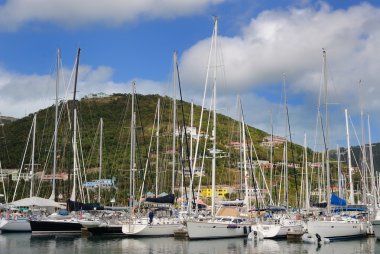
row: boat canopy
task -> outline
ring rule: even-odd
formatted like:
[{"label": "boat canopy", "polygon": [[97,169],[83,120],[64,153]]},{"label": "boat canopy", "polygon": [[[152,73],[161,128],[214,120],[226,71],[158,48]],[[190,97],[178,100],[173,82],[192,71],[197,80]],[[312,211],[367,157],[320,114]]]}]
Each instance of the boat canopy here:
[{"label": "boat canopy", "polygon": [[332,193],[331,196],[331,205],[344,206],[346,206],[347,205],[346,200],[343,199],[339,197],[334,193]]},{"label": "boat canopy", "polygon": [[221,207],[218,211],[216,215],[218,217],[240,217],[240,213],[237,209],[230,207]]},{"label": "boat canopy", "polygon": [[35,197],[26,198],[15,201],[9,204],[17,207],[55,207],[59,208],[62,206],[57,202],[56,202],[53,200],[43,198],[34,196]]}]

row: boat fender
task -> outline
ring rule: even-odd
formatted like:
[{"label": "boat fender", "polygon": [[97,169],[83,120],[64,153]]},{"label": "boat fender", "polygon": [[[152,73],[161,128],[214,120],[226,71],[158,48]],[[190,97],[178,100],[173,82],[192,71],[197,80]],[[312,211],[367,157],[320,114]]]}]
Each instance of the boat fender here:
[{"label": "boat fender", "polygon": [[316,235],[318,243],[320,243],[322,240],[321,236],[317,233],[316,234]]},{"label": "boat fender", "polygon": [[[233,229],[237,228],[239,227],[235,224],[230,224],[226,226],[228,227],[226,228]],[[245,229],[246,232],[246,227],[244,227]]]}]

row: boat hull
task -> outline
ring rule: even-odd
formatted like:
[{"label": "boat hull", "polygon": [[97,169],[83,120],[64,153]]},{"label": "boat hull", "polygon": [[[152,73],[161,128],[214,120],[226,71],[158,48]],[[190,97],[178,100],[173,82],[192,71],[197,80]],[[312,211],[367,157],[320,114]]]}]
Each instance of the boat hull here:
[{"label": "boat hull", "polygon": [[289,231],[290,232],[299,232],[303,231],[303,227],[300,225],[291,225],[271,224],[259,224],[252,226],[252,229],[263,233],[264,238],[270,239],[273,238],[286,238]]},{"label": "boat hull", "polygon": [[144,237],[150,236],[149,237],[174,236],[174,232],[179,228],[180,224],[176,223],[172,224],[151,224],[153,225],[147,224],[124,224],[122,227],[122,231],[125,235],[129,236]]},{"label": "boat hull", "polygon": [[0,229],[2,233],[9,232],[31,232],[31,228],[28,219],[23,218],[19,218],[14,220],[10,219],[1,219],[0,224]]},{"label": "boat hull", "polygon": [[365,236],[367,232],[367,223],[363,222],[357,223],[358,222],[335,221],[309,221],[307,224],[308,233],[313,235],[318,234],[322,237],[332,240],[346,239],[350,238],[361,237]]},{"label": "boat hull", "polygon": [[81,234],[82,225],[79,222],[75,221],[51,221],[45,220],[47,221],[30,221],[30,225],[31,229],[33,235],[41,235],[60,234]]},{"label": "boat hull", "polygon": [[87,228],[87,231],[91,233],[94,236],[106,235],[109,236],[126,236],[122,231],[122,225],[108,225],[104,226],[100,225],[101,226],[95,227]]},{"label": "boat hull", "polygon": [[211,239],[226,238],[245,237],[252,231],[251,224],[232,224],[213,222],[196,222],[188,221],[187,224],[188,235],[189,239]]}]

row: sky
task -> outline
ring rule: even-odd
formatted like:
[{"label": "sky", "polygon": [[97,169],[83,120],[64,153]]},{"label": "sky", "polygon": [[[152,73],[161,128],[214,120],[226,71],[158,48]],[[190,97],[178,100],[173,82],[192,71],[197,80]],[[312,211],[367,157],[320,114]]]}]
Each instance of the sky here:
[{"label": "sky", "polygon": [[[62,65],[59,95],[61,99],[72,97],[72,88],[66,88],[72,74],[77,49],[81,48],[77,97],[102,92],[109,94],[131,92],[131,83],[135,80],[137,93],[172,96],[173,52],[177,50],[182,93],[185,100],[201,105],[205,85],[208,60],[214,23],[213,16],[218,16],[218,30],[217,49],[219,57],[217,65],[217,112],[237,118],[237,95],[241,98],[246,123],[269,132],[273,126],[274,134],[284,136],[287,129],[284,107],[284,99],[286,94],[291,135],[293,141],[303,145],[306,133],[308,146],[317,149],[322,146],[320,130],[317,123],[319,106],[325,119],[323,60],[322,47],[326,52],[326,63],[329,147],[347,146],[344,109],[348,109],[351,144],[358,145],[362,140],[361,111],[364,119],[365,141],[369,142],[369,126],[372,143],[380,142],[380,87],[379,83],[380,59],[380,1],[370,1],[336,0],[332,1],[278,0],[255,1],[247,0],[119,0],[109,1],[87,0],[0,0],[0,113],[5,116],[22,117],[53,104],[55,96],[55,68],[57,51],[60,47]],[[208,85],[206,106],[210,101],[211,92]]]}]

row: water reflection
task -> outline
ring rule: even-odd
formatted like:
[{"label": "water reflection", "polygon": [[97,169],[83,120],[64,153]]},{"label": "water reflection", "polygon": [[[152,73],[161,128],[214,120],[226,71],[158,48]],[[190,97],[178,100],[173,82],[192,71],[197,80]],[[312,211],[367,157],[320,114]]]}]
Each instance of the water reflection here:
[{"label": "water reflection", "polygon": [[345,254],[356,253],[380,253],[380,242],[373,238],[364,238],[359,240],[345,241],[339,241],[321,245],[313,244],[304,244],[299,242],[275,241],[277,240],[249,241],[246,238],[214,240],[190,241],[171,238],[138,238],[136,239],[111,237],[74,237],[60,236],[36,237],[26,233],[24,234],[4,234],[0,235],[0,253],[21,253],[25,254],[34,253],[50,254],[55,253],[65,253],[72,254],[79,253],[90,254],[105,253],[109,254],[114,253],[137,253],[141,254],[146,253],[152,254],[165,253],[169,254],[173,253],[216,254],[246,254],[250,253],[267,254],[281,253],[314,254],[321,254],[340,253]]},{"label": "water reflection", "polygon": [[[280,253],[282,252],[278,241],[266,239],[262,240],[264,241],[247,241],[247,246],[249,249],[250,250],[254,250],[255,253],[269,253],[267,254],[274,253]],[[281,240],[280,243],[285,241]]]}]

